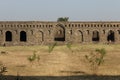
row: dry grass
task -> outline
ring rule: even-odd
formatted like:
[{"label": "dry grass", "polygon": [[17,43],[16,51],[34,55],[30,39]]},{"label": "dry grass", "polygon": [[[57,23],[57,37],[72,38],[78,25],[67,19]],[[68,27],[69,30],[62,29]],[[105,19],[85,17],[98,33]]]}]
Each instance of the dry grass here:
[{"label": "dry grass", "polygon": [[[105,48],[107,52],[107,54],[105,58],[105,63],[99,68],[98,73],[100,75],[120,75],[120,45],[106,45],[98,44],[98,45],[93,44],[91,45],[72,45],[72,50],[74,51],[73,53],[65,46],[56,46],[52,53],[49,53],[48,50],[48,46],[29,46],[5,47],[0,47],[0,51],[3,51],[8,53],[6,54],[0,54],[0,61],[1,61],[6,65],[8,72],[7,71],[6,75],[17,75],[18,72],[21,76],[58,76],[63,76],[78,75],[91,74],[91,70],[90,70],[88,65],[86,61],[84,56],[97,48]],[[40,62],[38,63],[37,61],[33,63],[32,67],[31,64],[27,59],[28,56],[32,55],[34,51],[37,51],[37,53],[35,53],[40,55]]]}]

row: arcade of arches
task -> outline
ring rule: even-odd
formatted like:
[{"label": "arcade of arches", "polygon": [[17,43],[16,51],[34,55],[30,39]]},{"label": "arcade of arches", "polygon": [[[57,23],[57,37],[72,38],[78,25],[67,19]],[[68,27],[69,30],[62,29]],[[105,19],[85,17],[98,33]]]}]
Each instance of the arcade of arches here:
[{"label": "arcade of arches", "polygon": [[[60,27],[62,26],[58,27],[56,31],[55,32],[54,37],[54,41],[58,41],[62,42],[65,41],[65,31],[64,27]],[[80,30],[78,30],[76,34],[76,36],[75,41],[76,39],[78,43],[80,43],[84,42],[84,33]],[[92,38],[91,36],[92,40],[91,38],[92,42],[99,42],[100,40],[100,32],[96,30],[92,32]],[[109,32],[108,30],[107,36],[108,37],[106,37],[108,42],[114,42],[115,40],[115,35],[114,31],[110,30]],[[11,31],[6,31],[5,36],[5,41],[7,42],[11,42],[13,39],[13,35]],[[19,37],[20,35],[20,37],[19,41],[22,42],[27,42],[27,36],[28,36],[26,32],[25,31],[21,31]],[[38,31],[36,35],[37,35],[38,42],[40,42],[44,41],[44,33],[42,31]],[[91,34],[87,31],[89,30],[86,31],[88,36]],[[120,34],[120,31],[117,32]]]},{"label": "arcade of arches", "polygon": [[63,44],[71,42],[72,43],[120,43],[120,22],[66,22],[68,23],[60,22],[61,23],[57,22],[31,22],[27,21],[29,22],[0,22],[0,45],[35,45],[48,44],[57,42],[58,43],[63,43]]},{"label": "arcade of arches", "polygon": [[[5,36],[5,41],[9,41],[8,42],[13,40],[13,37],[11,36],[13,36],[11,31],[6,31]],[[22,41],[25,42],[27,41],[27,35],[25,31],[21,31],[20,34],[20,39],[21,43]]]}]

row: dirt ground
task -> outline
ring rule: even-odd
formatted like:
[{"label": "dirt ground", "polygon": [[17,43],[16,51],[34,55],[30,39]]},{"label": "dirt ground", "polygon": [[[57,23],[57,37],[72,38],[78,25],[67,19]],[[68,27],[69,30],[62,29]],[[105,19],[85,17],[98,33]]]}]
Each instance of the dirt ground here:
[{"label": "dirt ground", "polygon": [[[99,69],[97,73],[99,75],[113,75],[115,76],[120,75],[120,45],[109,45],[95,44],[93,45],[74,45],[71,47],[73,51],[73,54],[65,45],[63,46],[56,46],[52,52],[50,54],[48,51],[48,46],[29,46],[5,47],[0,47],[0,60],[7,68],[7,73],[6,71],[5,75],[13,75],[15,76],[19,74],[21,76],[58,76],[64,76],[79,75],[92,74],[92,71],[91,71],[89,66],[85,59],[85,55],[88,54],[96,49],[105,48],[107,52],[107,54],[105,57],[105,63],[99,67]],[[35,50],[36,52],[36,54],[40,56],[40,61],[35,61],[32,63],[29,62],[27,58],[33,54],[34,52]]]}]

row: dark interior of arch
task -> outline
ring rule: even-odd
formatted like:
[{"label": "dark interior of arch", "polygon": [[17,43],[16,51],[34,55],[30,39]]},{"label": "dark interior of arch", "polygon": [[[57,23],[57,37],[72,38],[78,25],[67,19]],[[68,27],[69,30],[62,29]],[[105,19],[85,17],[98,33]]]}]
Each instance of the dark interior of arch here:
[{"label": "dark interior of arch", "polygon": [[107,41],[111,41],[114,42],[115,40],[114,32],[113,31],[109,31],[107,38]]},{"label": "dark interior of arch", "polygon": [[7,31],[6,34],[6,41],[12,41],[12,33],[9,31]]},{"label": "dark interior of arch", "polygon": [[95,31],[93,32],[92,41],[99,41],[99,32],[98,31]]},{"label": "dark interior of arch", "polygon": [[57,41],[65,41],[65,30],[63,26],[62,25],[58,25],[57,27],[56,25],[56,31],[54,40]]},{"label": "dark interior of arch", "polygon": [[27,36],[25,31],[21,31],[20,34],[20,41],[22,41],[26,42],[27,40]]}]

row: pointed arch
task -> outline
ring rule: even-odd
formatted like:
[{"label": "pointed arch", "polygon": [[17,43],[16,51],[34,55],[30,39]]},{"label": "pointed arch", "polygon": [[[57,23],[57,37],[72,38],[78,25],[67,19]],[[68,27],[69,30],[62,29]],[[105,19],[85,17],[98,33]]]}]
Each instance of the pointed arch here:
[{"label": "pointed arch", "polygon": [[12,41],[12,32],[8,31],[5,33],[5,41]]}]

